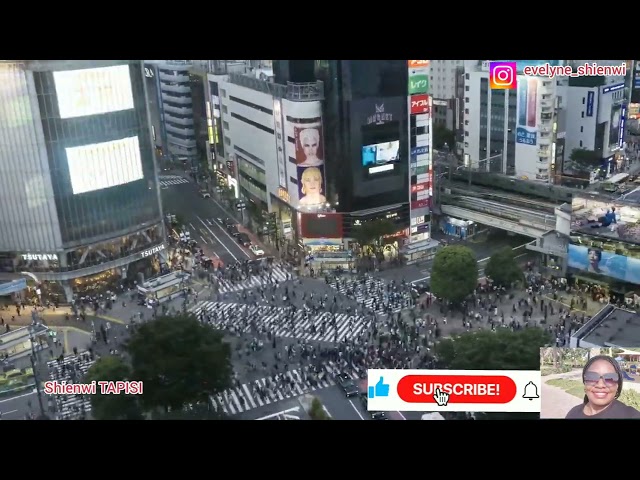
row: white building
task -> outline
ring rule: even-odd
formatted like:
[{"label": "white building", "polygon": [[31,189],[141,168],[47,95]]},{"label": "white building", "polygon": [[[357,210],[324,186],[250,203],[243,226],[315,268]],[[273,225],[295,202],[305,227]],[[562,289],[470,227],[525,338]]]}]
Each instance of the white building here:
[{"label": "white building", "polygon": [[[558,91],[560,116],[564,117],[563,128],[566,132],[564,152],[564,163],[565,171],[571,169],[570,154],[577,149],[591,150],[599,153],[603,160],[603,166],[607,161],[613,166],[613,156],[622,149],[622,133],[625,104],[625,77],[618,77],[600,77],[569,79],[563,79],[558,82]],[[580,61],[592,63],[597,61]]]},{"label": "white building", "polygon": [[460,103],[462,100],[459,94],[459,86],[463,80],[461,78],[464,68],[464,60],[431,60],[430,71],[430,92],[433,98],[432,118],[434,123],[443,125],[450,130],[457,131],[460,126]]},{"label": "white building", "polygon": [[197,147],[193,116],[193,104],[191,92],[189,72],[193,63],[189,60],[145,60],[145,66],[150,67],[155,67],[158,77],[158,83],[159,87],[158,98],[162,128],[163,144],[166,139],[167,153],[179,157],[197,157]]},{"label": "white building", "polygon": [[[208,106],[211,110],[212,128],[210,143],[215,145],[217,136],[224,145],[222,149],[217,149],[218,157],[215,163],[218,175],[226,179],[226,183],[235,189],[237,197],[253,203],[260,210],[266,212],[278,211],[285,234],[296,222],[294,213],[301,208],[308,212],[309,207],[300,207],[300,199],[305,196],[302,186],[303,176],[306,169],[314,166],[324,175],[323,162],[317,161],[314,165],[298,166],[304,142],[301,138],[301,131],[317,130],[316,149],[322,144],[322,113],[321,106],[322,90],[315,84],[296,84],[280,85],[260,78],[271,78],[272,74],[266,67],[247,74],[208,75]],[[224,156],[220,157],[220,151],[224,151]],[[325,178],[319,180],[326,185]]]},{"label": "white building", "polygon": [[554,165],[553,152],[555,139],[553,133],[555,98],[555,81],[543,78],[517,76],[518,89],[492,90],[489,84],[489,66],[487,61],[465,61],[464,110],[464,145],[465,163],[470,164],[473,169],[513,175],[529,180],[550,181]]}]

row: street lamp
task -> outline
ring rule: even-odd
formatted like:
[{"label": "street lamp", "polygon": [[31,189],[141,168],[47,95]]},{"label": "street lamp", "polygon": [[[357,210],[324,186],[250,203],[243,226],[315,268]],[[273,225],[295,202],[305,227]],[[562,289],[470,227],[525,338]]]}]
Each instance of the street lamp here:
[{"label": "street lamp", "polygon": [[30,326],[28,332],[29,330],[29,338],[31,346],[31,352],[30,359],[34,376],[40,412],[40,419],[47,419],[47,416],[45,412],[40,385],[36,360],[37,360],[35,347],[34,342],[36,338],[33,326]]}]

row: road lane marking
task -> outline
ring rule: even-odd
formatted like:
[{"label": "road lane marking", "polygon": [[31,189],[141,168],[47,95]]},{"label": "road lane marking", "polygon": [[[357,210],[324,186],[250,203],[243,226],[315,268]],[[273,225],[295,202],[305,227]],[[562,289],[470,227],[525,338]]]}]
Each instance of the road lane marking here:
[{"label": "road lane marking", "polygon": [[28,396],[34,395],[36,392],[35,390],[29,393],[16,396],[4,400],[0,400],[0,403],[8,402],[11,401]]},{"label": "road lane marking", "polygon": [[[429,275],[422,278],[411,281],[410,283],[414,283],[430,279],[432,275]],[[529,254],[529,252],[525,252],[527,253],[524,253],[514,257],[514,259],[517,259],[521,257],[525,256]],[[492,257],[487,257],[477,261],[479,262],[477,263],[481,263],[489,260]],[[511,249],[513,250],[517,250],[529,244],[524,244],[517,247]],[[480,273],[484,273],[484,268],[480,268],[478,272]],[[479,280],[486,278],[483,276],[478,278],[480,279]],[[422,272],[420,273],[426,273],[424,272],[420,271]]]},{"label": "road lane marking", "polygon": [[0,415],[0,420],[3,420],[2,416],[8,415],[19,411],[17,410],[10,410],[12,411],[0,412],[2,415],[1,417]]},{"label": "road lane marking", "polygon": [[407,420],[405,416],[399,411],[395,412],[403,419],[401,420]]},{"label": "road lane marking", "polygon": [[[233,236],[228,233],[226,229],[222,225],[218,225],[218,224],[219,223],[215,222],[213,224],[217,225],[223,233],[225,233],[235,245],[238,245],[237,240]],[[242,248],[238,249],[249,259],[253,259],[253,257],[249,254]]]},{"label": "road lane marking", "polygon": [[209,232],[222,246],[235,260],[237,262],[239,262],[239,260],[229,249],[225,244],[220,241],[220,240],[204,221],[198,216],[196,215],[198,219],[204,226]]},{"label": "road lane marking", "polygon": [[350,404],[361,420],[365,420],[365,419],[359,411],[354,404],[351,399],[348,399],[349,404]]}]

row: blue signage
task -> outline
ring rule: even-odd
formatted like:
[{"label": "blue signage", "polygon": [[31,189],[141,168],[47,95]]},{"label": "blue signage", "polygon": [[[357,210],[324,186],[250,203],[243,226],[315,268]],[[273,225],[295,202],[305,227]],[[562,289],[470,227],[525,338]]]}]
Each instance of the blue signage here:
[{"label": "blue signage", "polygon": [[516,130],[516,142],[522,144],[535,146],[537,143],[537,132],[529,132],[526,128],[522,127],[518,127]]},{"label": "blue signage", "polygon": [[4,296],[9,295],[13,293],[19,292],[27,288],[27,283],[26,279],[19,279],[8,282],[0,284],[0,296]]},{"label": "blue signage", "polygon": [[623,281],[636,284],[640,283],[640,259],[620,255],[604,250],[571,244],[568,250],[568,266],[580,270],[599,274],[607,276]]},{"label": "blue signage", "polygon": [[420,147],[416,147],[411,150],[411,155],[414,156],[425,154],[428,154],[429,152],[429,146],[418,146]]},{"label": "blue signage", "polygon": [[638,77],[634,79],[634,88],[640,88],[640,77]]},{"label": "blue signage", "polygon": [[605,94],[613,92],[624,89],[625,87],[625,83],[621,83],[619,84],[611,85],[603,88],[602,93]]},{"label": "blue signage", "polygon": [[624,133],[625,121],[626,117],[627,105],[622,105],[620,116],[620,120],[618,138],[618,146],[619,148],[623,148],[624,144]]},{"label": "blue signage", "polygon": [[586,115],[587,117],[591,117],[593,116],[594,104],[595,92],[593,91],[589,91],[587,95],[586,106]]}]

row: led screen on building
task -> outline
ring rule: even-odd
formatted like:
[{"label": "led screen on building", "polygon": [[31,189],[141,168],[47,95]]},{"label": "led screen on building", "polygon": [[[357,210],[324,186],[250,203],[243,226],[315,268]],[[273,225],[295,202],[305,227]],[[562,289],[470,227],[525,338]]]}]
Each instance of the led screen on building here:
[{"label": "led screen on building", "polygon": [[65,149],[71,182],[74,195],[100,190],[129,183],[144,178],[141,160],[140,147],[138,137],[134,136],[113,141]]},{"label": "led screen on building", "polygon": [[304,238],[342,238],[343,234],[343,216],[340,214],[331,213],[323,214],[313,214],[303,213],[300,214],[301,224],[301,233]]},{"label": "led screen on building", "polygon": [[60,117],[61,119],[73,118],[125,110],[134,108],[132,89],[129,67],[128,65],[67,71],[58,71],[53,73]]}]

